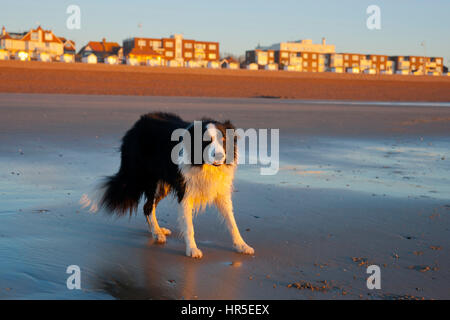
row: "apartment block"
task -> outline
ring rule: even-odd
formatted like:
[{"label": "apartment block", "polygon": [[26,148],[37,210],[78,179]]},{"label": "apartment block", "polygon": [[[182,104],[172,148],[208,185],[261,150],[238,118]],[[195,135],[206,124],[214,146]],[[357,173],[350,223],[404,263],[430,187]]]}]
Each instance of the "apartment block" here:
[{"label": "apartment block", "polygon": [[131,38],[123,41],[123,48],[125,57],[131,55],[143,63],[149,60],[157,60],[161,61],[161,65],[169,64],[182,66],[186,64],[190,61],[195,60],[198,65],[206,67],[209,61],[219,61],[219,42],[199,41],[186,39],[180,34],[176,34],[168,38]]},{"label": "apartment block", "polygon": [[275,54],[274,50],[268,50],[254,49],[256,50],[252,50],[246,51],[245,59],[245,63],[248,65],[254,63],[261,67],[265,66],[269,64],[274,64],[275,62]]},{"label": "apartment block", "polygon": [[393,67],[396,73],[424,74],[430,74],[428,73],[437,74],[443,74],[443,57],[435,57],[413,56],[394,56],[389,58],[393,63]]},{"label": "apartment block", "polygon": [[[327,54],[334,53],[335,51],[335,46],[327,44],[325,38],[324,38],[320,44],[315,44],[309,39],[290,42],[283,42],[272,45],[268,47],[263,47],[259,46],[254,50],[246,51],[246,64],[256,63],[261,66],[273,63],[279,64],[280,68],[292,70],[301,70],[311,72],[322,72],[326,70]],[[288,66],[295,66],[295,68],[288,68]]]}]

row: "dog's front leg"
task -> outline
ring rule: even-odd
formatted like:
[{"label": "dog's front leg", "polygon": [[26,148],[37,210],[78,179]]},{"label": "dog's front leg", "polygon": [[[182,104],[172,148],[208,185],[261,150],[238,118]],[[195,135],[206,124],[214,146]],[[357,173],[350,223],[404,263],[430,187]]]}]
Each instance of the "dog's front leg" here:
[{"label": "dog's front leg", "polygon": [[195,258],[202,258],[203,255],[201,250],[197,248],[194,236],[193,217],[193,208],[192,204],[188,201],[183,201],[181,204],[180,225],[184,238],[186,246],[186,255]]},{"label": "dog's front leg", "polygon": [[231,235],[233,243],[233,246],[237,252],[251,255],[254,254],[254,249],[246,244],[241,235],[237,226],[234,216],[232,204],[231,195],[221,195],[216,198],[215,203],[219,211],[224,218],[228,229]]}]

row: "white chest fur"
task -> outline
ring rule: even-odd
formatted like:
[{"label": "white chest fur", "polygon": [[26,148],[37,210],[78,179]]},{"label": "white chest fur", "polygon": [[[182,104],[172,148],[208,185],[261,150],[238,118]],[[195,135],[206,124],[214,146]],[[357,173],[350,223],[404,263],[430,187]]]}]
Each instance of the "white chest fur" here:
[{"label": "white chest fur", "polygon": [[194,211],[200,211],[210,204],[219,196],[228,194],[232,192],[234,175],[236,167],[234,165],[230,166],[224,165],[218,167],[210,165],[196,166],[185,165],[180,167],[181,171],[186,183],[186,190],[183,202],[184,201],[188,201],[192,204]]}]

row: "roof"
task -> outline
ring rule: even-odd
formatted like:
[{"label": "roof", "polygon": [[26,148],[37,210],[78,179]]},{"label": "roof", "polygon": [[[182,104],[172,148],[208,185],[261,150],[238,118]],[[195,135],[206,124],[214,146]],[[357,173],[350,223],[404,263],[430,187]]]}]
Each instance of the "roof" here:
[{"label": "roof", "polygon": [[31,29],[27,32],[16,33],[12,32],[8,33],[5,29],[5,34],[1,35],[0,34],[0,39],[13,39],[27,41],[32,41],[31,37],[31,33],[41,31],[44,33],[49,33],[52,35],[52,39],[50,40],[45,39],[45,37],[42,38],[42,42],[53,42],[62,43],[61,39],[59,37],[55,36],[51,30],[43,30],[41,26],[37,26],[39,27],[35,29]]},{"label": "roof", "polygon": [[127,53],[125,54],[127,55],[131,54],[136,55],[145,55],[149,56],[150,55],[157,56],[161,56],[161,53],[149,48],[138,48],[136,47]]},{"label": "roof", "polygon": [[83,47],[80,51],[85,51],[87,47],[91,49],[87,51],[92,51],[98,53],[110,53],[115,54],[121,47],[118,43],[114,42],[98,41],[90,41],[87,45]]}]

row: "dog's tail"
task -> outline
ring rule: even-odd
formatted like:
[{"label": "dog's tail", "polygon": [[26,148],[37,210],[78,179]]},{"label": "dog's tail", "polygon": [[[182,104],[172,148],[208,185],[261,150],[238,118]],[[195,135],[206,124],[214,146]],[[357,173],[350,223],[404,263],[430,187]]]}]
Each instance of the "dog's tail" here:
[{"label": "dog's tail", "polygon": [[106,178],[97,190],[91,200],[88,195],[84,194],[80,200],[83,208],[89,207],[89,212],[96,212],[101,209],[104,208],[108,214],[113,215],[123,216],[128,213],[131,215],[137,211],[138,205],[143,193],[143,192],[136,181],[130,183],[129,179],[124,175],[120,173]]}]

